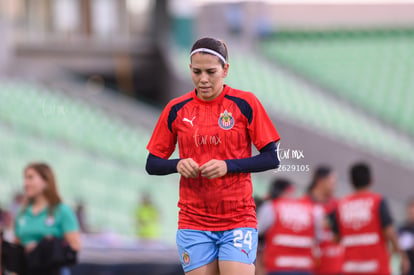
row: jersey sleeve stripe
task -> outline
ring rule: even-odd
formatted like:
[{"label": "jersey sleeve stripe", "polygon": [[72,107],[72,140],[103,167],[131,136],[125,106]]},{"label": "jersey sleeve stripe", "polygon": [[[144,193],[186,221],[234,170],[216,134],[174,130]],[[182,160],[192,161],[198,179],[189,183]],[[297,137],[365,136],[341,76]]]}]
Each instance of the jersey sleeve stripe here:
[{"label": "jersey sleeve stripe", "polygon": [[190,98],[183,101],[172,106],[168,116],[168,128],[172,133],[172,124],[175,120],[177,118],[177,114],[179,110],[185,106],[185,104],[186,104],[192,100],[194,99],[192,98]]},{"label": "jersey sleeve stripe", "polygon": [[245,100],[241,98],[233,96],[227,95],[224,97],[236,103],[241,112],[247,119],[249,123],[250,125],[253,119],[253,110],[249,103]]}]

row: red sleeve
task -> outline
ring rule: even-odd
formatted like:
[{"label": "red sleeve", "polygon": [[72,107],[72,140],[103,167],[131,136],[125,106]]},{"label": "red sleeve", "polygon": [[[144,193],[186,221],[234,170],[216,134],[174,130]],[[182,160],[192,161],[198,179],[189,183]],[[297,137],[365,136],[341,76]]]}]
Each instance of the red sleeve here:
[{"label": "red sleeve", "polygon": [[260,102],[257,97],[252,94],[251,98],[250,98],[249,102],[252,108],[253,114],[252,120],[248,127],[249,134],[255,147],[259,150],[268,144],[280,140],[280,137],[276,129],[264,108]]},{"label": "red sleeve", "polygon": [[163,111],[156,125],[148,145],[147,146],[148,151],[152,154],[159,157],[164,159],[168,159],[171,155],[174,152],[177,140],[176,134],[171,130],[169,129],[168,124],[168,119],[170,112],[171,108],[171,104],[168,104]]}]

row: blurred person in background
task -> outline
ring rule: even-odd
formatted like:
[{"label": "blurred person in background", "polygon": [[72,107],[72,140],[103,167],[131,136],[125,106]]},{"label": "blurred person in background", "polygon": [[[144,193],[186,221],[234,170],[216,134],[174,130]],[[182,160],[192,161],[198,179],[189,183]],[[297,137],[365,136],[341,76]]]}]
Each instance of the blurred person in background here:
[{"label": "blurred person in background", "polygon": [[7,213],[0,205],[0,228],[3,228],[3,226],[5,222],[6,218],[6,213]]},{"label": "blurred person in background", "polygon": [[[10,236],[13,236],[12,232],[13,228],[12,218],[11,213],[1,208],[0,209],[0,239],[5,240],[10,240]],[[0,254],[1,256],[1,252]]]},{"label": "blurred person in background", "polygon": [[401,266],[403,274],[407,273],[409,269],[409,262],[406,255],[400,248],[396,231],[393,225],[393,220],[387,203],[383,196],[370,190],[373,181],[370,168],[368,164],[360,162],[353,165],[350,170],[351,183],[354,189],[354,192],[340,200],[337,209],[331,216],[331,223],[333,231],[336,233],[344,248],[344,256],[343,273],[347,275],[367,274],[376,275],[390,275],[390,258],[388,244],[390,242],[392,246],[393,252],[401,256]]},{"label": "blurred person in background", "polygon": [[337,209],[337,201],[334,197],[336,182],[336,175],[332,169],[328,166],[323,165],[316,168],[311,182],[308,189],[308,193],[304,198],[304,200],[319,206],[324,210],[324,215],[325,215],[323,227],[323,233],[319,242],[319,246],[315,254],[315,275],[337,275],[342,273],[343,255],[343,247],[335,241],[335,236],[330,226],[328,218]]},{"label": "blurred person in background", "polygon": [[322,233],[323,215],[323,211],[318,207],[306,200],[292,198],[293,192],[292,184],[287,179],[276,179],[272,186],[274,192],[273,199],[265,203],[258,212],[258,224],[259,234],[264,236],[265,240],[265,246],[263,254],[265,268],[268,275],[306,275],[313,274],[314,264],[313,250],[317,241]]},{"label": "blurred person in background", "polygon": [[24,194],[20,192],[16,192],[11,203],[8,208],[8,220],[5,224],[4,226],[4,230],[3,239],[7,241],[11,242],[15,239],[14,232],[14,228],[13,228],[15,218],[21,210],[22,207],[24,202]]},{"label": "blurred person in background", "polygon": [[1,233],[2,239],[6,241],[11,242],[13,241],[15,236],[14,235],[13,218],[10,212],[6,211],[1,211],[0,231]]},{"label": "blurred person in background", "polygon": [[137,234],[141,240],[154,240],[159,237],[160,229],[160,225],[159,223],[160,219],[160,215],[157,208],[152,202],[151,198],[149,194],[144,194],[142,197],[140,202],[135,212],[135,215],[137,223]]},{"label": "blurred person in background", "polygon": [[256,195],[254,196],[253,197],[256,207],[256,212],[258,211],[264,202],[265,202],[266,198],[264,198],[261,196]]},{"label": "blurred person in background", "polygon": [[408,200],[407,205],[407,209],[406,220],[399,230],[399,243],[402,249],[406,252],[410,262],[410,270],[408,274],[410,275],[414,275],[414,198],[412,198]]},{"label": "blurred person in background", "polygon": [[75,211],[77,219],[79,224],[79,228],[81,233],[88,233],[87,223],[86,220],[85,205],[83,201],[84,200],[78,200],[78,201],[76,204]]},{"label": "blurred person in background", "polygon": [[22,206],[24,201],[24,194],[20,192],[16,192],[18,193],[15,193],[13,200],[9,207],[9,211],[13,218],[18,214],[21,209]]},{"label": "blurred person in background", "polygon": [[[272,122],[260,102],[253,93],[235,89],[223,84],[229,70],[227,46],[222,41],[207,37],[195,41],[190,53],[190,70],[195,89],[181,97],[174,99],[166,106],[159,119],[147,148],[149,152],[146,169],[150,175],[164,175],[176,172],[180,173],[179,226],[176,239],[183,270],[188,274],[195,275],[201,274],[206,275],[253,275],[255,271],[254,263],[256,256],[258,239],[256,214],[252,191],[251,172],[260,172],[278,167],[279,162],[276,150],[276,143],[280,138]],[[178,142],[180,159],[169,159],[175,149]],[[260,153],[252,158],[252,142]]]},{"label": "blurred person in background", "polygon": [[[39,251],[51,247],[46,244],[48,240],[59,239],[64,239],[71,248],[75,251],[79,251],[81,245],[79,231],[79,226],[74,211],[67,205],[63,203],[59,194],[54,174],[51,168],[46,163],[31,163],[24,170],[24,175],[25,201],[21,211],[16,217],[15,222],[15,243],[23,246],[27,255],[28,263],[34,259],[38,259],[39,255],[43,256],[49,254],[45,262],[49,260],[56,251]],[[44,275],[51,274],[71,274],[68,268],[47,268],[45,269],[40,272],[28,269],[29,274],[40,274]],[[33,264],[40,266],[46,263],[38,262]]]},{"label": "blurred person in background", "polygon": [[[275,180],[269,187],[268,193],[265,197],[260,200],[260,203],[255,202],[257,207],[256,209],[258,214],[261,213],[262,206],[271,204],[271,202],[279,197],[285,190],[289,188],[293,193],[293,188],[291,185],[290,181],[280,178]],[[265,238],[264,234],[259,234],[259,238],[257,255],[256,266],[256,270],[255,275],[266,275],[266,270],[264,266],[263,259],[263,254],[265,246]],[[259,215],[258,220],[259,222],[265,218],[262,219]]]}]

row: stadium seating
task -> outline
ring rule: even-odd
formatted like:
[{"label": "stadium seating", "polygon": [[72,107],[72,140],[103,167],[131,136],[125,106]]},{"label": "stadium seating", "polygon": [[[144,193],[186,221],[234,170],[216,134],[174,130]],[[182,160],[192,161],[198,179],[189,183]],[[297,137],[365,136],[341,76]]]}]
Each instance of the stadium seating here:
[{"label": "stadium seating", "polygon": [[177,217],[177,210],[170,206],[176,205],[178,194],[178,186],[176,176],[152,178],[146,174],[144,169],[147,152],[145,148],[150,133],[146,130],[126,125],[85,103],[77,101],[40,86],[20,81],[10,81],[0,80],[0,145],[2,149],[2,157],[0,161],[0,199],[3,206],[7,205],[15,192],[22,189],[22,171],[27,163],[38,160],[49,162],[56,172],[60,190],[65,200],[73,206],[79,200],[85,201],[88,222],[93,230],[102,230],[131,235],[134,233],[135,225],[133,213],[142,192],[150,192],[162,215],[163,238],[170,241],[174,239]]},{"label": "stadium seating", "polygon": [[124,125],[114,119],[109,119],[102,110],[92,109],[85,103],[67,99],[61,95],[48,91],[43,88],[24,84],[9,83],[1,85],[0,102],[0,119],[20,129],[38,134],[39,136],[47,138],[64,140],[83,149],[117,159],[121,161],[142,161],[142,154],[145,154],[145,147],[135,145],[144,140],[148,140],[148,133]]},{"label": "stadium seating", "polygon": [[411,120],[414,115],[414,107],[412,109],[414,82],[414,30],[391,30],[389,31],[359,31],[321,32],[281,32],[266,40],[261,43],[261,49],[266,56],[316,82],[342,98],[378,117],[382,120],[407,133],[414,136],[414,125]]}]

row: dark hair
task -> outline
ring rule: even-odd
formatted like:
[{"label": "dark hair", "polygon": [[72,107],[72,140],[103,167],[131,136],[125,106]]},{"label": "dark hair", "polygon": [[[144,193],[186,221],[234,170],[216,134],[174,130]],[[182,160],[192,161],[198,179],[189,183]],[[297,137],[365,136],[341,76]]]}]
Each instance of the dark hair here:
[{"label": "dark hair", "polygon": [[351,178],[351,182],[354,188],[357,189],[361,189],[368,186],[371,182],[371,173],[369,165],[365,163],[361,162],[360,162],[351,166],[350,173]]},{"label": "dark hair", "polygon": [[[225,60],[228,61],[228,50],[226,44],[222,41],[221,40],[210,37],[203,37],[205,38],[198,39],[193,45],[191,49],[191,52],[200,48],[206,48],[217,52],[224,57]],[[219,60],[223,67],[224,67],[225,63],[220,59]],[[205,52],[205,54],[210,54],[206,52]]]},{"label": "dark hair", "polygon": [[312,181],[311,182],[308,187],[307,191],[308,193],[312,191],[315,187],[318,181],[327,177],[332,173],[332,168],[326,165],[321,165],[317,167],[313,175]]},{"label": "dark hair", "polygon": [[292,186],[292,184],[288,179],[282,178],[276,178],[270,186],[269,192],[270,198],[271,199],[275,199],[281,196],[283,192],[287,190],[288,188]]},{"label": "dark hair", "polygon": [[[62,201],[57,189],[57,185],[55,177],[53,171],[49,165],[45,163],[32,163],[27,165],[23,172],[32,169],[45,181],[47,187],[44,192],[44,195],[49,204],[49,213],[51,216],[53,210],[58,204],[62,202]],[[25,201],[25,209],[30,202],[31,201]]]}]

